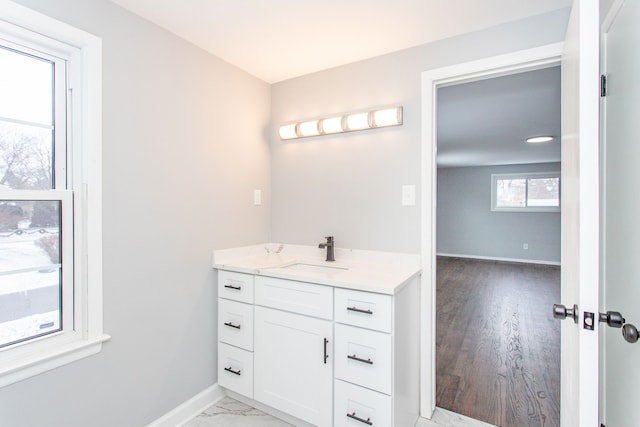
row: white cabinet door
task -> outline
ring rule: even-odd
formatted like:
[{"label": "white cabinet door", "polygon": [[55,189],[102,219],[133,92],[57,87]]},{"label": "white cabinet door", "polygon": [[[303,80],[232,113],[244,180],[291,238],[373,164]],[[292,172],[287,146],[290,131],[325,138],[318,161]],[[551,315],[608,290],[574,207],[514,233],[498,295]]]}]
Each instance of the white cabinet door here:
[{"label": "white cabinet door", "polygon": [[333,333],[332,322],[257,306],[255,312],[254,399],[319,427],[332,426],[332,413],[333,355],[331,350],[333,346]]}]

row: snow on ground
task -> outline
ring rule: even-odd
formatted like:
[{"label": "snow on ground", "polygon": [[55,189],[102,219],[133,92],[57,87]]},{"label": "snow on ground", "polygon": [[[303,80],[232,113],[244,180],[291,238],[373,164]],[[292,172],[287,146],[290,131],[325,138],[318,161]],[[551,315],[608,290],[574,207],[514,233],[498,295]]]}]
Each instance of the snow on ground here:
[{"label": "snow on ground", "polygon": [[[43,249],[36,245],[36,241],[57,231],[55,228],[42,232],[38,229],[27,229],[21,234],[15,234],[0,233],[0,309],[13,298],[5,296],[19,292],[25,292],[25,298],[29,298],[28,291],[40,288],[54,286],[60,286],[60,265],[52,264],[48,255]],[[58,330],[60,326],[60,314],[58,310],[42,313],[19,312],[15,314],[22,317],[0,323],[0,346],[20,340]],[[12,307],[4,307],[10,311]],[[32,271],[23,271],[29,269],[35,269]],[[3,297],[7,298],[4,302]]]},{"label": "snow on ground", "polygon": [[[6,294],[49,286],[57,286],[59,282],[59,267],[52,263],[47,253],[34,243],[39,239],[50,234],[31,229],[20,235],[12,234],[8,236],[0,232],[0,295]],[[40,270],[11,274],[11,271],[46,266],[50,266]]]},{"label": "snow on ground", "polygon": [[60,315],[58,310],[49,312],[36,314],[15,320],[0,323],[0,346],[33,336],[55,331],[60,328]]}]

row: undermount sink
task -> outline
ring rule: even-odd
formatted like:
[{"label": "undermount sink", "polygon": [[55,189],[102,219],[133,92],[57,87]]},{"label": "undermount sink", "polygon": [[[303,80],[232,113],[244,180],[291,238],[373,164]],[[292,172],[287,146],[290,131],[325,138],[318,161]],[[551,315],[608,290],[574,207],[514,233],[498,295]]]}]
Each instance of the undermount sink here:
[{"label": "undermount sink", "polygon": [[330,274],[342,272],[348,270],[348,267],[342,266],[336,266],[322,265],[307,263],[296,263],[282,267],[282,268],[291,270],[295,270],[309,272]]}]

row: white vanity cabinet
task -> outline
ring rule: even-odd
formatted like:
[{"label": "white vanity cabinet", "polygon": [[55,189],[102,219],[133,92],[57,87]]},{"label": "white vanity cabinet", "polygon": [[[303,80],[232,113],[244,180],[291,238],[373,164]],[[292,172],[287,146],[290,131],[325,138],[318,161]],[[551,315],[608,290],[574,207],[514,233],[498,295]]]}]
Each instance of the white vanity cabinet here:
[{"label": "white vanity cabinet", "polygon": [[254,336],[254,291],[254,275],[225,271],[220,270],[218,274],[218,379],[219,385],[253,399],[254,377],[254,356],[253,352]]},{"label": "white vanity cabinet", "polygon": [[334,427],[372,426],[403,427],[413,425],[418,418],[419,398],[419,281],[414,279],[393,296],[347,289],[335,289],[335,370]]},{"label": "white vanity cabinet", "polygon": [[403,427],[413,425],[418,418],[419,404],[419,299],[419,275],[415,275],[392,292],[372,292],[314,283],[312,279],[296,280],[272,277],[265,273],[253,275],[219,270],[219,384],[247,398],[261,409],[269,410],[295,425],[327,427],[336,426],[352,427],[359,426]]}]

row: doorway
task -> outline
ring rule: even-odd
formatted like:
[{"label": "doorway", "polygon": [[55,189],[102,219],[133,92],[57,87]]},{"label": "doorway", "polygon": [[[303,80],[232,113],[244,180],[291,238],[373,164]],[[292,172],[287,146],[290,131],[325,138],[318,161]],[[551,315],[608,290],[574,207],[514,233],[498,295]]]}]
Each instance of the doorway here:
[{"label": "doorway", "polygon": [[422,96],[423,116],[422,195],[426,208],[422,216],[422,248],[423,258],[421,340],[422,351],[421,370],[421,416],[431,418],[436,405],[436,356],[435,352],[436,334],[436,273],[437,269],[436,258],[436,219],[437,173],[436,156],[437,152],[436,121],[437,90],[446,86],[541,69],[559,65],[562,51],[562,43],[533,49],[425,72],[422,77]]},{"label": "doorway", "polygon": [[[560,118],[560,67],[557,66],[437,88],[437,147],[436,378],[436,403],[438,407],[501,427],[518,427],[530,425],[559,426],[560,374],[560,325],[551,315],[549,308],[560,299]],[[552,135],[550,142],[526,143],[528,136]]]}]

